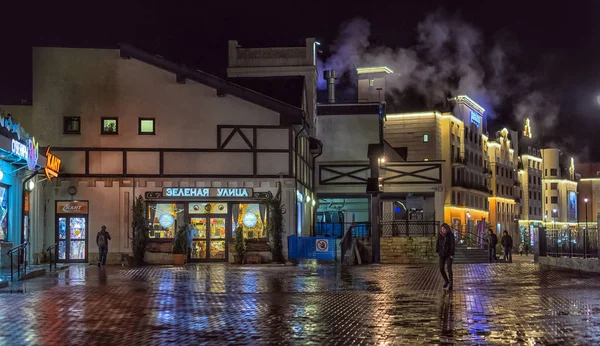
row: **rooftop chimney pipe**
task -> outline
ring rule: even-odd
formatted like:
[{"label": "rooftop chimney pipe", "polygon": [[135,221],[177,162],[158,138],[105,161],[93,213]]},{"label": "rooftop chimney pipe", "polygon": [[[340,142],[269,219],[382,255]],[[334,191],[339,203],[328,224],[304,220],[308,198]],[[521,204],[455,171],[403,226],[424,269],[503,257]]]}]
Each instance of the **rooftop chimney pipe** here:
[{"label": "rooftop chimney pipe", "polygon": [[335,81],[337,78],[337,71],[333,70],[325,70],[324,73],[324,78],[327,82],[328,99],[328,103],[335,103]]}]

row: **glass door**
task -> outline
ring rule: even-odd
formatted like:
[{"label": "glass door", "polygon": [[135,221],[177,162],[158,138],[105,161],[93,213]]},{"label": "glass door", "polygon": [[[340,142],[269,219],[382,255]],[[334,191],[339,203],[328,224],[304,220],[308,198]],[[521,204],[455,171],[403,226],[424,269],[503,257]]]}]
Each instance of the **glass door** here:
[{"label": "glass door", "polygon": [[87,218],[84,216],[59,216],[58,219],[57,235],[58,249],[58,261],[65,262],[87,262]]},{"label": "glass door", "polygon": [[217,217],[203,216],[201,217],[191,217],[190,222],[193,227],[192,231],[191,252],[191,260],[217,260],[226,261],[226,218],[222,217]]}]

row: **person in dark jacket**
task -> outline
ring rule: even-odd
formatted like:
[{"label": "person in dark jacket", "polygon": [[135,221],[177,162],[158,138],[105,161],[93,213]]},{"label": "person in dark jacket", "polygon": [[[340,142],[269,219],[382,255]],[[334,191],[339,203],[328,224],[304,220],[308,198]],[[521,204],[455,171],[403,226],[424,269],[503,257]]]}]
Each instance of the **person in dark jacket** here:
[{"label": "person in dark jacket", "polygon": [[502,236],[501,241],[504,251],[504,258],[505,262],[513,263],[512,262],[512,254],[513,240],[506,230],[503,233],[503,238]]},{"label": "person in dark jacket", "polygon": [[[455,251],[455,240],[453,232],[448,224],[445,223],[441,225],[439,234],[436,243],[436,251],[439,256],[440,271],[445,283],[444,285],[444,289],[453,290],[453,281],[452,264]],[[448,272],[447,275],[444,266],[446,266]]]},{"label": "person in dark jacket", "polygon": [[489,259],[490,263],[496,262],[496,247],[498,240],[497,236],[496,235],[491,228],[488,232],[489,233],[487,238],[488,248]]}]

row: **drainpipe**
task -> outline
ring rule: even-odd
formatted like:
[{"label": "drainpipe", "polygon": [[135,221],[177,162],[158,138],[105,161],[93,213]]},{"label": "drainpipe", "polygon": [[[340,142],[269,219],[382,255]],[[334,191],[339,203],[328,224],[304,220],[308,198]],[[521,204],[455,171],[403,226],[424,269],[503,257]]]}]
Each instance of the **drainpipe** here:
[{"label": "drainpipe", "polygon": [[[316,139],[318,142],[319,147],[319,151],[318,154],[314,155],[312,158],[312,175],[313,189],[315,185],[315,177],[316,173],[315,172],[315,163],[317,158],[322,155],[323,149],[323,144],[320,140]],[[313,208],[311,230],[311,234],[314,235],[315,233],[316,218],[317,208]],[[316,205],[316,200],[315,202],[315,207]]]},{"label": "drainpipe", "polygon": [[[306,121],[304,118],[301,130],[296,134],[294,142],[294,154],[292,159],[295,160],[297,159],[296,155],[298,147],[298,139],[301,134],[305,131],[307,126]],[[297,173],[298,169],[298,165],[296,162],[294,174],[294,178],[295,192],[297,192],[298,188],[298,180]],[[295,206],[294,211],[296,222],[296,227],[298,223],[298,208],[296,207]],[[294,199],[296,199],[296,204],[297,202],[297,194],[294,194]],[[296,233],[297,235],[297,231],[296,229]],[[304,199],[303,202],[304,204]]]}]

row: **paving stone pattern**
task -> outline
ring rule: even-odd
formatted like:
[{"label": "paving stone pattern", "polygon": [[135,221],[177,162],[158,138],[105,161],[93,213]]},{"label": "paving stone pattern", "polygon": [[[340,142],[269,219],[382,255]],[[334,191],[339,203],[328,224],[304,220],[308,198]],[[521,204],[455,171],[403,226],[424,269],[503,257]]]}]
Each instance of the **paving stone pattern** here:
[{"label": "paving stone pattern", "polygon": [[460,345],[491,344],[600,345],[600,275],[552,268],[526,263],[457,265],[454,270],[456,289],[452,294],[443,294],[436,265],[376,265],[347,268],[332,266],[280,267],[238,266],[223,264],[202,264],[179,267],[157,266],[138,268],[106,267],[73,267],[52,276],[14,283],[0,291],[0,345],[266,345],[270,344],[377,345]]}]

